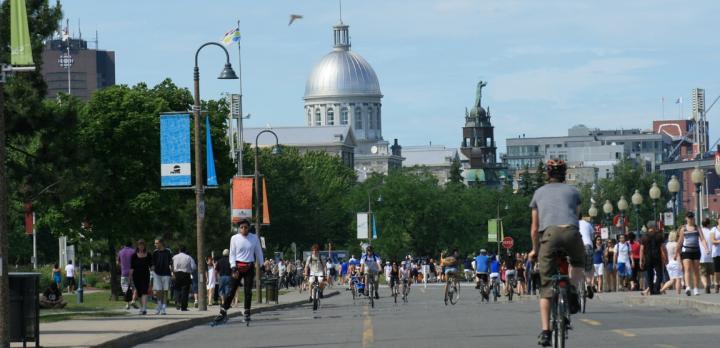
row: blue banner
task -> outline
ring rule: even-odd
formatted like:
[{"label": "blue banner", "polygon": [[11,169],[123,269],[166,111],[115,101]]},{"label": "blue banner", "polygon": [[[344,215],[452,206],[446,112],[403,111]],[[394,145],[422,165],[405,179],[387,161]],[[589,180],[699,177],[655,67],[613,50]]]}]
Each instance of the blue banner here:
[{"label": "blue banner", "polygon": [[161,114],[160,119],[161,163],[161,187],[187,186],[191,186],[191,157],[190,134],[190,113],[179,113],[177,114]]},{"label": "blue banner", "polygon": [[218,186],[215,168],[213,152],[211,134],[211,130],[208,116],[206,116],[206,149],[207,171],[207,186]]},{"label": "blue banner", "polygon": [[377,232],[376,223],[375,214],[372,214],[371,219],[372,217],[372,239],[377,239]]}]

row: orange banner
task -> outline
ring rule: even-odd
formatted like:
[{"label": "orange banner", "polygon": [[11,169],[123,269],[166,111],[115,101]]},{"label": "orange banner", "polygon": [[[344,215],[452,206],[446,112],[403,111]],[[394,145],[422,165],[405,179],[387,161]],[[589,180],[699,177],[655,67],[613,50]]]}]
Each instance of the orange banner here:
[{"label": "orange banner", "polygon": [[265,177],[263,177],[263,224],[269,225],[270,224],[270,220],[269,205],[267,193],[267,187]]},{"label": "orange banner", "polygon": [[232,180],[231,209],[231,221],[236,222],[245,219],[251,219],[252,215],[253,189],[252,190],[253,178],[235,177]]}]

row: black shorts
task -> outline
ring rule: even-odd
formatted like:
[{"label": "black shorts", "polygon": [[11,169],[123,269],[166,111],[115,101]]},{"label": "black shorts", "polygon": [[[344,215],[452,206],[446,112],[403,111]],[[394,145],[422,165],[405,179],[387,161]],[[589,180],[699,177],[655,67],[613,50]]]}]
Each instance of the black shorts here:
[{"label": "black shorts", "polygon": [[684,260],[700,260],[700,250],[698,249],[690,248],[686,248],[686,251],[681,252],[681,259]]},{"label": "black shorts", "polygon": [[713,258],[714,264],[714,269],[715,273],[720,273],[720,256],[717,256]]}]

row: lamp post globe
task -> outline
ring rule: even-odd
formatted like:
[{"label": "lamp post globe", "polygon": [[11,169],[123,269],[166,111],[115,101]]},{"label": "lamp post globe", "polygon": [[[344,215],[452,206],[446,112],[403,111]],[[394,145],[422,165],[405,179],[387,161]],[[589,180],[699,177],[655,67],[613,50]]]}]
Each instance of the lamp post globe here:
[{"label": "lamp post globe", "polygon": [[623,194],[617,203],[617,206],[620,213],[620,223],[624,231],[625,221],[624,213],[628,207],[628,203],[624,196]]},{"label": "lamp post globe", "polygon": [[588,211],[589,216],[594,219],[598,214],[598,210],[595,205],[596,204],[592,203],[591,206]]},{"label": "lamp post globe", "polygon": [[640,218],[639,209],[643,202],[643,197],[640,193],[639,190],[636,189],[634,194],[631,196],[631,200],[633,205],[635,209],[636,223],[636,228],[639,228],[640,224],[640,222],[639,224]]},{"label": "lamp post globe", "polygon": [[652,200],[653,204],[653,221],[657,221],[657,216],[656,207],[657,201],[660,197],[661,196],[661,192],[656,182],[655,181],[649,191],[649,195]]},{"label": "lamp post globe", "polygon": [[[607,219],[609,220],[610,216],[610,213],[611,215],[613,211],[613,207],[609,200],[606,200],[606,201],[603,206],[603,211],[605,214]],[[609,225],[609,223],[606,223],[606,225]]]}]

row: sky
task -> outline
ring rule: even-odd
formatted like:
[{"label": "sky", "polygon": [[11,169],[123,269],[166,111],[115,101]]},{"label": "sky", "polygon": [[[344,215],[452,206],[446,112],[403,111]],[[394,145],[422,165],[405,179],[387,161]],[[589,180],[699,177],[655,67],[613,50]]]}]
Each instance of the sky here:
[{"label": "sky", "polygon": [[[488,81],[483,91],[483,105],[490,108],[499,153],[505,153],[505,139],[523,135],[530,137],[567,135],[567,129],[579,123],[592,128],[652,128],[652,120],[674,119],[691,114],[691,89],[705,88],[707,107],[720,93],[720,0],[678,1],[648,0],[619,1],[491,0],[343,0],[342,21],[350,26],[352,50],[364,57],[377,73],[383,95],[383,137],[391,142],[396,137],[403,146],[432,144],[458,148],[462,138],[465,109],[473,106],[478,80]],[[195,52],[204,42],[217,41],[240,20],[243,100],[243,111],[252,115],[244,124],[251,127],[304,126],[303,103],[304,85],[314,65],[332,50],[332,27],[340,18],[338,0],[155,0],[149,1],[61,0],[64,14],[70,20],[70,31],[78,35],[78,20],[83,38],[93,42],[97,30],[100,49],[116,51],[116,83],[132,85],[143,81],[152,86],[168,77],[181,87],[191,88]],[[200,53],[201,97],[219,99],[223,93],[239,93],[239,81],[215,79],[223,67],[224,53],[210,46]],[[709,112],[711,144],[720,136],[720,130],[713,127],[720,114],[720,105]],[[238,71],[238,48],[229,47],[231,63]],[[299,14],[305,17],[288,26],[289,14]]]}]

